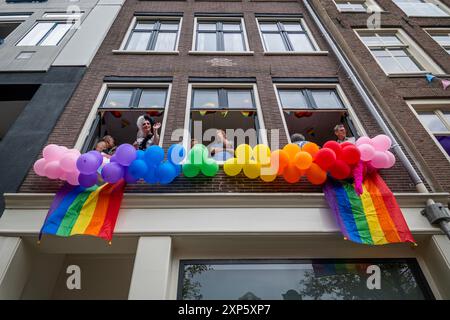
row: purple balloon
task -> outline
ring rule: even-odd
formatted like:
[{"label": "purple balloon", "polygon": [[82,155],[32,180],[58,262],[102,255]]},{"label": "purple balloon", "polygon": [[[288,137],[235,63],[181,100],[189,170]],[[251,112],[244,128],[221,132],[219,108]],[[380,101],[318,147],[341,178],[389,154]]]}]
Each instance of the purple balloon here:
[{"label": "purple balloon", "polygon": [[136,158],[137,157],[136,150],[131,144],[121,144],[117,149],[115,153],[116,159],[117,157],[117,162],[123,166],[129,166]]},{"label": "purple balloon", "polygon": [[124,177],[124,169],[120,164],[113,162],[114,163],[109,163],[104,166],[101,173],[103,180],[110,183],[115,183],[119,181],[120,179]]},{"label": "purple balloon", "polygon": [[136,183],[138,179],[134,178],[134,176],[129,172],[128,168],[125,168],[125,171],[124,178],[126,182],[126,183],[131,184],[132,184]]},{"label": "purple balloon", "polygon": [[101,153],[97,151],[93,150],[91,151],[89,151],[88,154],[91,154],[96,157],[98,165],[99,168],[100,166],[103,162],[103,157]]},{"label": "purple balloon", "polygon": [[87,154],[82,154],[78,159],[76,165],[78,169],[81,173],[85,175],[94,174],[97,170],[101,163],[99,165],[98,160],[94,154],[90,153],[85,153]]},{"label": "purple balloon", "polygon": [[93,174],[80,174],[78,178],[78,183],[79,181],[80,186],[87,188],[92,186],[96,184],[97,182],[97,174],[95,173]]},{"label": "purple balloon", "polygon": [[111,155],[110,162],[116,162],[117,163],[118,162],[116,157],[114,154],[112,157]]}]

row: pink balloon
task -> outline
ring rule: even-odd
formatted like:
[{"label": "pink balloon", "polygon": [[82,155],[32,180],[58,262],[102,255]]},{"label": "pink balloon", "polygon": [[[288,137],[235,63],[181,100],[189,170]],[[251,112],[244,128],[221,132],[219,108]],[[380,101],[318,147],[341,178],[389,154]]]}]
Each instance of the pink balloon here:
[{"label": "pink balloon", "polygon": [[68,172],[70,173],[66,173],[66,180],[69,184],[74,185],[74,186],[79,185],[78,179],[79,173],[77,172]]},{"label": "pink balloon", "polygon": [[368,144],[363,144],[359,146],[358,147],[358,148],[361,154],[361,160],[366,161],[370,161],[374,157],[375,151],[374,147],[372,145]]},{"label": "pink balloon", "polygon": [[384,152],[380,151],[375,151],[374,157],[372,158],[371,162],[372,166],[379,169],[381,168],[385,168],[387,165],[389,161],[388,155]]},{"label": "pink balloon", "polygon": [[359,138],[356,142],[356,146],[361,146],[359,145],[367,144],[371,145],[371,140],[370,138],[366,136],[363,136]]},{"label": "pink balloon", "polygon": [[65,150],[61,147],[54,144],[49,144],[51,145],[47,145],[43,150],[43,154],[44,158],[48,161],[57,161],[61,159],[65,152]]},{"label": "pink balloon", "polygon": [[67,152],[62,158],[60,161],[60,165],[62,169],[66,172],[69,172],[78,171],[76,164],[77,160],[79,156],[75,155],[77,154],[72,152]]},{"label": "pink balloon", "polygon": [[388,136],[384,135],[378,135],[373,138],[372,139],[372,144],[377,151],[387,151],[391,146],[392,142],[390,138]]},{"label": "pink balloon", "polygon": [[74,154],[78,156],[82,155],[81,154],[79,150],[74,148],[72,149],[70,149],[66,152]]},{"label": "pink balloon", "polygon": [[67,181],[67,175],[68,173],[63,171],[60,177],[58,178],[63,181]]},{"label": "pink balloon", "polygon": [[52,161],[47,163],[44,169],[45,174],[48,178],[53,179],[57,179],[62,176],[63,171],[60,166],[59,161]]},{"label": "pink balloon", "polygon": [[47,161],[43,158],[41,158],[34,163],[33,168],[35,173],[39,176],[45,176],[45,167],[47,163]]},{"label": "pink balloon", "polygon": [[393,167],[396,161],[396,159],[393,153],[389,151],[387,151],[385,152],[388,157],[389,160],[386,165],[385,168],[389,168]]}]

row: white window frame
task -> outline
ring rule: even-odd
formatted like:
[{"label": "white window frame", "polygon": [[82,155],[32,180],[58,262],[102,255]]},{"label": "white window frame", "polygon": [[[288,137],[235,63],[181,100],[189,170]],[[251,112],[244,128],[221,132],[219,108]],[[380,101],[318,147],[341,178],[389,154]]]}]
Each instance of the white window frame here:
[{"label": "white window frame", "polygon": [[[244,17],[223,17],[219,16],[209,17],[203,17],[199,16],[194,18],[194,23],[192,41],[192,47],[188,54],[209,55],[251,55],[255,54],[250,49],[246,29]],[[202,51],[196,50],[197,40],[197,26],[199,21],[213,21],[218,22],[216,21],[233,22],[240,22],[243,31],[244,43],[245,51]]]},{"label": "white window frame", "polygon": [[440,46],[448,53],[446,54],[450,54],[450,42],[448,45],[444,45],[440,43],[433,38],[433,36],[437,34],[432,34],[434,33],[444,33],[450,36],[450,28],[428,28],[424,29],[427,33],[432,39],[434,41]]},{"label": "white window frame", "polygon": [[[183,17],[173,16],[141,16],[137,15],[139,16],[134,16],[123,39],[121,44],[118,50],[113,50],[113,53],[126,54],[168,54],[168,55],[172,54],[176,55],[179,54],[178,48],[181,36],[182,25],[183,21]],[[178,26],[177,37],[175,45],[175,49],[173,51],[139,50],[127,50],[126,47],[133,30],[135,26],[138,21],[154,21],[154,20],[177,21],[179,22]]]},{"label": "white window frame", "polygon": [[[419,99],[415,100],[406,100],[407,105],[408,105],[412,112],[417,118],[417,119],[421,124],[423,128],[424,128],[440,150],[444,155],[450,163],[450,157],[435,137],[435,135],[439,135],[440,132],[434,133],[428,128],[423,124],[420,118],[419,112],[431,112],[435,113],[437,110],[442,111],[442,105],[450,105],[450,99]],[[450,121],[446,120],[444,117],[438,116],[441,120],[443,119],[445,124],[449,124],[450,125]],[[450,112],[450,106],[448,110]],[[450,126],[448,130],[450,131]]]},{"label": "white window frame", "polygon": [[321,84],[317,83],[292,83],[286,84],[278,83],[274,83],[273,86],[279,110],[282,120],[284,129],[287,139],[288,143],[292,143],[291,142],[290,136],[285,117],[283,108],[279,94],[279,89],[332,89],[336,91],[343,105],[348,113],[348,117],[353,124],[358,135],[362,136],[366,136],[367,134],[362,124],[359,120],[354,110],[344,92],[341,87],[338,83]]},{"label": "white window frame", "polygon": [[44,37],[40,39],[38,43],[35,45],[21,45],[19,46],[19,44],[36,26],[41,23],[49,23],[64,24],[68,24],[72,25],[65,33],[60,39],[56,45],[48,46],[49,47],[56,47],[60,45],[65,39],[70,31],[71,31],[74,24],[74,20],[70,22],[59,19],[47,19],[45,20],[37,20],[24,34],[16,43],[15,46],[19,47],[48,47],[46,46],[42,46],[41,44],[47,37],[51,32],[49,33],[47,32]]},{"label": "white window frame", "polygon": [[[184,132],[189,134],[184,134],[182,144],[185,149],[189,151],[191,147],[190,145],[191,141],[190,132],[190,125],[191,113],[192,109],[191,106],[193,89],[216,88],[244,89],[252,89],[254,97],[259,129],[258,135],[259,133],[260,144],[264,144],[269,146],[267,136],[267,132],[264,124],[264,120],[260,101],[256,83],[222,83],[218,82],[206,83],[197,83],[189,83],[188,88],[186,104],[184,127]],[[218,165],[222,165],[225,161],[217,161]],[[234,146],[235,148],[238,146]]]},{"label": "white window frame", "polygon": [[[355,34],[361,42],[368,50],[374,59],[387,76],[394,77],[409,75],[416,76],[422,76],[426,74],[431,73],[438,75],[442,75],[446,72],[435,62],[431,58],[418,44],[409,37],[403,29],[399,28],[379,28],[375,29],[354,29]],[[405,72],[397,73],[389,73],[380,63],[377,58],[373,53],[370,46],[365,44],[361,36],[365,34],[371,35],[376,34],[384,34],[395,35],[404,44],[401,46],[398,45],[394,47],[402,47],[406,48],[409,52],[424,70],[424,71]]]},{"label": "white window frame", "polygon": [[[339,12],[348,13],[366,13],[379,12],[383,12],[384,10],[379,6],[375,0],[333,0],[334,4],[336,5],[337,9]],[[345,3],[362,4],[367,9],[364,11],[343,10],[338,6],[338,5],[340,3]]]},{"label": "white window frame", "polygon": [[[56,11],[54,12],[50,11],[46,11],[42,16],[42,18],[50,21],[53,19],[60,21],[58,20],[66,19],[72,21],[80,20],[84,13],[84,11],[76,12],[72,12]],[[53,15],[54,16],[49,16],[49,15]]]},{"label": "white window frame", "polygon": [[[109,89],[131,88],[163,88],[161,87],[167,88],[167,94],[166,103],[164,107],[164,115],[161,127],[159,146],[163,145],[164,136],[166,128],[168,112],[169,110],[170,100],[172,88],[172,83],[143,83],[137,82],[123,83],[117,82],[119,83],[104,83],[101,88],[99,93],[78,137],[74,148],[81,150],[89,136],[92,126],[97,116],[97,114],[105,97]],[[130,140],[130,144],[134,143]],[[137,110],[131,110],[134,112]]]},{"label": "white window frame", "polygon": [[446,13],[447,13],[448,16],[428,16],[419,14],[417,15],[408,15],[394,0],[393,2],[398,8],[408,16],[411,17],[417,17],[440,18],[449,18],[450,16],[450,10],[446,5],[441,2],[437,0],[422,0],[426,3],[430,3],[435,5],[440,9]]},{"label": "white window frame", "polygon": [[30,17],[33,13],[27,12],[22,13],[20,12],[12,12],[10,13],[3,13],[0,17],[0,24],[5,23],[15,23],[19,24],[7,37],[2,40],[4,40],[3,45],[11,35],[12,34],[17,30],[24,21]]},{"label": "white window frame", "polygon": [[[303,18],[299,17],[285,17],[281,16],[279,17],[273,16],[275,17],[257,17],[256,20],[258,31],[265,55],[324,55],[328,54],[328,51],[322,51],[308,26]],[[264,22],[266,21],[294,22],[299,22],[304,29],[315,50],[316,51],[268,51],[264,39],[263,34],[261,30],[260,22]]]}]

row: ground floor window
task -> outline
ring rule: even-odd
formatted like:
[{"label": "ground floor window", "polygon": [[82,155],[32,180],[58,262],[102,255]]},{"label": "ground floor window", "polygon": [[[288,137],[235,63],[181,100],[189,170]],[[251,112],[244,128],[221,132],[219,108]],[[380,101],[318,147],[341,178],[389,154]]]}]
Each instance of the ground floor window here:
[{"label": "ground floor window", "polygon": [[241,300],[310,300],[325,299],[329,300],[382,299],[392,299],[413,300],[434,299],[430,289],[415,259],[359,259],[355,260],[333,259],[319,259],[315,260],[182,260],[180,264],[180,274],[178,286],[178,299],[187,300],[214,300],[218,299]]}]

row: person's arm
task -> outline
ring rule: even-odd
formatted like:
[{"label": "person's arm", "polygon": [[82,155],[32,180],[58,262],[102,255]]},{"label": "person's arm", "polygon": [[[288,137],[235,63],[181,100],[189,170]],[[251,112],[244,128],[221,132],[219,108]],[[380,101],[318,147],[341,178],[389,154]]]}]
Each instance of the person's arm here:
[{"label": "person's arm", "polygon": [[159,145],[159,141],[160,139],[158,131],[161,126],[161,123],[156,123],[153,127],[153,136],[154,134],[153,140],[153,144],[155,145]]}]

